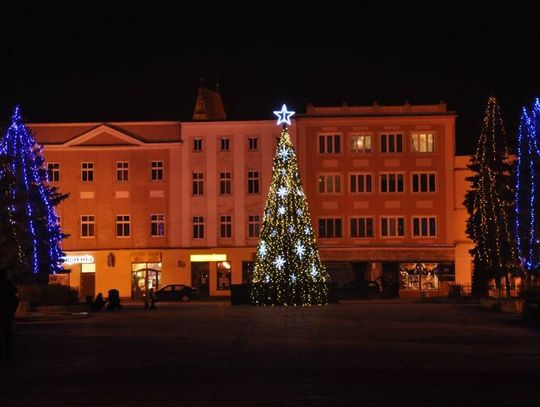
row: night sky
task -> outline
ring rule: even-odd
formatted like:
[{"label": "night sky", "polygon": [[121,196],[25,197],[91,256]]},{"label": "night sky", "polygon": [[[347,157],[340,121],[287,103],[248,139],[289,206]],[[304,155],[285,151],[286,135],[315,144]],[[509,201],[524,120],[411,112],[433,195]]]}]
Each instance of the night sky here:
[{"label": "night sky", "polygon": [[0,34],[2,69],[0,73],[0,121],[6,122],[15,103],[20,103],[28,122],[166,120],[190,120],[201,76],[211,89],[218,80],[229,119],[273,119],[272,111],[284,102],[298,112],[304,112],[308,102],[318,105],[369,105],[376,101],[381,105],[410,103],[415,104],[447,102],[449,108],[458,114],[457,153],[472,152],[488,97],[494,93],[500,102],[511,144],[514,138],[521,107],[540,95],[540,23],[535,11],[512,4],[501,7],[492,4],[480,11],[469,10],[473,3],[436,2],[429,6],[412,5],[408,2],[363,2],[317,5],[312,2],[269,2],[264,5],[233,5],[229,2],[196,6],[159,7],[148,4],[122,9],[91,3],[69,9],[44,6],[22,9],[1,10]]}]

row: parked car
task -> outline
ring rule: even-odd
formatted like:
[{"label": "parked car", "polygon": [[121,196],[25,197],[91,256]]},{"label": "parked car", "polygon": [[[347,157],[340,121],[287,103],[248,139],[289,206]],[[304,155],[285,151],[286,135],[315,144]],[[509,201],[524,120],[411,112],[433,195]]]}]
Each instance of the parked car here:
[{"label": "parked car", "polygon": [[380,296],[380,287],[378,283],[374,281],[351,281],[353,282],[348,282],[338,287],[339,297],[343,299],[350,298],[376,298]]},{"label": "parked car", "polygon": [[169,284],[162,287],[155,292],[156,301],[184,301],[184,302],[199,298],[199,290],[196,288],[181,284]]}]

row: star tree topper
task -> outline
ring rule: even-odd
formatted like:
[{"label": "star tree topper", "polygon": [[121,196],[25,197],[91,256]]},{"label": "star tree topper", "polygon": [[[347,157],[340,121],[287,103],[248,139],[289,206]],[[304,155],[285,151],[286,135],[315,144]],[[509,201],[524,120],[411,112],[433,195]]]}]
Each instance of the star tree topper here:
[{"label": "star tree topper", "polygon": [[274,115],[276,115],[278,118],[277,124],[278,126],[282,124],[291,125],[291,122],[290,117],[296,113],[293,111],[288,111],[286,106],[287,105],[283,104],[281,111],[273,111]]}]

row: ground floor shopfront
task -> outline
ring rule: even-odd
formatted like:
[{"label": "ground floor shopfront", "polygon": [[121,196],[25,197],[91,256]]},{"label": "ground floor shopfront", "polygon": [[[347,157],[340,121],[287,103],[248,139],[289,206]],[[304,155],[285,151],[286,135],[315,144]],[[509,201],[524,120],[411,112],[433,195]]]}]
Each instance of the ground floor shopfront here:
[{"label": "ground floor shopfront", "polygon": [[[158,289],[166,284],[184,284],[198,288],[202,296],[230,296],[231,285],[250,282],[255,258],[255,247],[236,248],[182,249],[115,250],[79,251],[67,252],[64,267],[69,277],[62,281],[79,290],[80,298],[94,297],[101,292],[105,297],[110,289],[118,289],[121,297],[127,299],[139,299],[148,288]],[[438,295],[447,295],[450,284],[457,283],[465,285],[470,283],[470,276],[456,271],[455,247],[421,248],[416,247],[350,248],[331,248],[321,247],[320,252],[321,258],[325,264],[332,282],[339,286],[350,282],[361,281],[377,281],[387,297],[408,297]]]}]

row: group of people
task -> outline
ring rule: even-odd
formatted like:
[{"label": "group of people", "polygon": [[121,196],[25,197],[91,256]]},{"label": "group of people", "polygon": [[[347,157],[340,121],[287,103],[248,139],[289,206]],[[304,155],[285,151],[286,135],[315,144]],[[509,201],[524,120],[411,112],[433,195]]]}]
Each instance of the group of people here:
[{"label": "group of people", "polygon": [[[100,311],[106,306],[106,310],[122,309],[122,305],[120,304],[120,300],[117,290],[109,290],[109,297],[106,301],[103,297],[102,293],[98,293],[94,301],[90,305],[90,309],[93,311]],[[151,288],[143,292],[142,296],[144,303],[144,309],[155,309],[156,296],[153,288]]]},{"label": "group of people", "polygon": [[12,361],[13,353],[13,335],[15,314],[19,304],[17,289],[13,283],[7,278],[7,271],[0,267],[0,316],[1,320],[0,333],[0,364],[7,364]]}]

